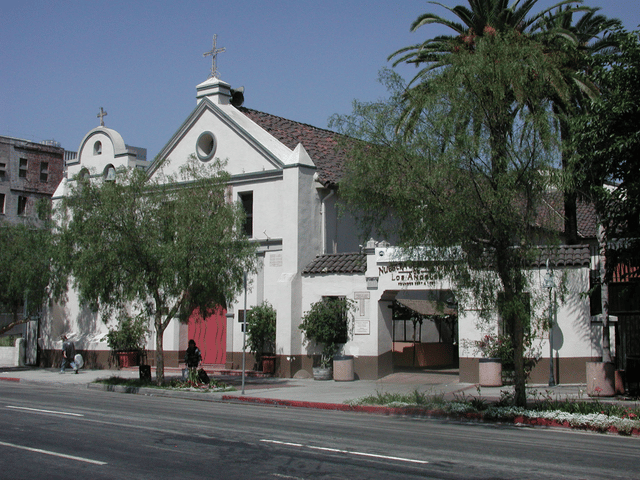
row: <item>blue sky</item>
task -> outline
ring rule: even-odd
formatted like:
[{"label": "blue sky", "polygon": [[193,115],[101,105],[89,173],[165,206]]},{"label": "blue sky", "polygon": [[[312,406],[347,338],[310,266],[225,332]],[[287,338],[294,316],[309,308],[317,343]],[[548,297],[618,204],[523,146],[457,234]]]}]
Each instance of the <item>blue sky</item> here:
[{"label": "blue sky", "polygon": [[[96,116],[101,106],[106,110],[105,125],[118,131],[127,144],[147,148],[151,160],[173,135],[196,104],[194,87],[208,78],[212,62],[202,54],[211,49],[213,35],[217,33],[217,45],[227,50],[217,57],[219,76],[233,87],[244,86],[246,107],[325,128],[332,113],[350,113],[352,100],[372,101],[385,96],[385,90],[377,81],[378,71],[389,64],[386,59],[392,52],[443,32],[436,27],[423,27],[416,33],[409,33],[410,24],[422,13],[431,12],[448,17],[447,10],[422,0],[337,0],[135,1],[57,1],[1,0],[3,23],[0,33],[0,134],[35,141],[55,139],[67,150],[76,150],[85,134],[100,123]],[[601,6],[603,15],[620,18],[627,29],[636,29],[640,21],[640,0],[586,0],[586,5]],[[414,68],[402,67],[397,72],[410,79]],[[462,0],[440,0],[448,6],[467,3]],[[554,5],[554,0],[539,0],[540,7]]]}]

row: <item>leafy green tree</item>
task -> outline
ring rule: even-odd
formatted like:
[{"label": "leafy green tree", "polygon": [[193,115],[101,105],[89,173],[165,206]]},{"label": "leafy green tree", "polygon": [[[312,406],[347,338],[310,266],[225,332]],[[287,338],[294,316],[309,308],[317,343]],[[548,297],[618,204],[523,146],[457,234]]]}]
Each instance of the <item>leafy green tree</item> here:
[{"label": "leafy green tree", "polygon": [[[11,323],[0,327],[0,335],[17,325],[27,322],[32,315],[39,313],[47,297],[47,288],[52,272],[50,259],[51,253],[51,232],[46,228],[38,228],[32,225],[24,224],[14,224],[4,221],[0,221],[0,244],[2,248],[3,262],[2,273],[0,277],[0,305],[6,312],[11,314]],[[24,306],[25,300],[27,304],[26,313]]]},{"label": "leafy green tree", "polygon": [[599,213],[609,239],[626,239],[616,244],[611,254],[616,256],[616,262],[610,262],[609,280],[617,263],[637,265],[640,260],[640,163],[640,91],[637,87],[640,82],[640,48],[639,33],[619,30],[616,34],[617,53],[602,54],[595,57],[591,65],[594,79],[601,91],[601,97],[589,103],[589,107],[574,121],[575,137],[574,146],[577,150],[577,162],[583,166],[582,173]]},{"label": "leafy green tree", "polygon": [[571,126],[573,131],[573,146],[584,184],[595,203],[600,225],[598,233],[602,262],[606,261],[606,268],[601,268],[600,284],[603,321],[603,362],[611,361],[608,321],[608,296],[607,287],[617,266],[621,264],[636,267],[640,264],[640,165],[638,161],[640,149],[640,92],[637,87],[640,83],[640,48],[639,33],[619,30],[614,37],[617,53],[597,55],[591,64],[594,80],[602,92],[601,97],[592,101],[580,116],[574,118]]},{"label": "leafy green tree", "polygon": [[227,197],[227,184],[229,177],[220,161],[203,164],[192,158],[180,170],[180,175],[166,177],[159,171],[151,180],[143,171],[132,169],[118,171],[116,182],[93,183],[80,179],[69,195],[62,200],[59,213],[61,264],[85,302],[108,319],[115,313],[125,313],[132,304],[152,321],[156,336],[156,378],[159,385],[164,379],[163,333],[173,319],[186,322],[195,308],[205,317],[240,293],[243,283],[243,272],[255,270],[255,248],[243,234],[244,213],[240,205],[230,203]]},{"label": "leafy green tree", "polygon": [[[391,74],[386,78],[393,94],[388,103],[356,104],[353,115],[334,118],[333,124],[347,135],[365,141],[346,144],[350,160],[341,187],[342,196],[354,207],[365,230],[376,229],[385,233],[385,222],[394,221],[392,228],[416,260],[421,260],[434,278],[449,278],[478,303],[482,312],[500,313],[514,349],[516,404],[526,404],[524,356],[526,332],[531,328],[529,286],[526,268],[535,252],[535,239],[544,227],[538,214],[542,198],[552,179],[548,172],[558,150],[556,122],[548,103],[547,92],[551,82],[562,88],[560,69],[541,44],[515,32],[495,33],[476,40],[473,51],[463,49],[449,58],[447,68],[432,72],[424,81],[429,88],[407,90],[398,77]],[[410,123],[405,122],[407,100],[419,106],[419,112]]]}]

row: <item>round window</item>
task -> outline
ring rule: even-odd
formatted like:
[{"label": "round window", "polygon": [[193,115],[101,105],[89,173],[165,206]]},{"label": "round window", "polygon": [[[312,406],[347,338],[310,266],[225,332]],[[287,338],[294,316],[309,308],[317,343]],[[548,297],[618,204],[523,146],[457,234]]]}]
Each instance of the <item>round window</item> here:
[{"label": "round window", "polygon": [[202,161],[206,161],[210,160],[213,156],[216,150],[216,143],[215,136],[211,132],[207,131],[200,134],[196,143],[196,151],[198,158]]}]

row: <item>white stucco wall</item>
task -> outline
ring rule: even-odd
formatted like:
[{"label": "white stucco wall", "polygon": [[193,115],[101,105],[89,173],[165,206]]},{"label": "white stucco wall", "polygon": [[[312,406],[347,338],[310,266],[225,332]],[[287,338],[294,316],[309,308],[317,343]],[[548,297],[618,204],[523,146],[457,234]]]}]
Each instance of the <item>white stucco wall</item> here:
[{"label": "white stucco wall", "polygon": [[[311,275],[302,277],[302,315],[310,309],[312,304],[321,300],[323,296],[345,296],[354,302],[353,318],[356,323],[353,332],[343,350],[343,354],[357,356],[375,356],[379,355],[378,334],[379,329],[378,322],[378,314],[377,297],[367,289],[365,278],[361,275],[351,274],[333,274],[331,275]],[[302,348],[302,353],[320,353],[320,350],[307,347]],[[299,322],[294,327],[299,326]]]},{"label": "white stucco wall", "polygon": [[[551,292],[555,311],[553,336],[554,356],[561,358],[580,358],[590,356],[594,348],[590,324],[589,301],[587,294],[589,287],[589,269],[585,267],[577,268],[573,267],[555,270],[555,282],[558,287]],[[480,320],[480,312],[471,309],[459,312],[460,357],[477,358],[481,355],[472,345],[483,337],[486,332],[478,325],[487,325]],[[536,269],[529,271],[531,303],[533,310],[533,322],[539,322],[548,320],[549,304],[549,290],[543,287],[546,269]],[[541,358],[549,358],[549,331],[541,331],[534,341],[534,347],[541,354]],[[495,328],[493,332],[497,333],[498,318],[496,314],[492,323]]]}]

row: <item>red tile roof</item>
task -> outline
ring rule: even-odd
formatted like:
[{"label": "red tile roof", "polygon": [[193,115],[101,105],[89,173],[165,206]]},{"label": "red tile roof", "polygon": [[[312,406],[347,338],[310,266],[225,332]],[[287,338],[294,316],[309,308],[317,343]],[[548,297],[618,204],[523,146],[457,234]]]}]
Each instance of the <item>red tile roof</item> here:
[{"label": "red tile roof", "polygon": [[337,184],[342,175],[342,169],[344,162],[344,156],[338,150],[338,139],[342,136],[335,132],[323,129],[243,107],[237,109],[285,145],[292,150],[301,142],[318,169],[319,181],[325,186]]},{"label": "red tile roof", "polygon": [[[544,268],[548,259],[551,268],[566,267],[589,267],[591,259],[590,254],[590,249],[588,245],[561,245],[557,246],[545,246],[537,247],[538,253],[536,257],[530,264],[530,268]],[[304,275],[317,274],[365,274],[367,265],[366,253],[343,253],[318,255],[303,271]]]},{"label": "red tile roof", "polygon": [[[285,145],[292,150],[301,142],[318,169],[319,181],[326,186],[336,186],[343,175],[344,154],[339,148],[339,139],[343,137],[338,133],[244,107],[237,109]],[[561,192],[553,192],[548,194],[545,205],[540,208],[538,222],[541,227],[552,228],[561,232],[564,228],[564,206]],[[581,238],[595,238],[596,232],[596,218],[594,205],[580,200],[577,206],[578,233]]]},{"label": "red tile roof", "polygon": [[551,267],[569,267],[590,266],[591,257],[590,256],[590,249],[588,245],[559,245],[557,246],[546,246],[537,247],[538,255],[531,265],[533,267],[542,268],[546,266],[547,259]]},{"label": "red tile roof", "polygon": [[340,253],[338,254],[329,254],[319,255],[304,269],[303,274],[333,274],[337,273],[348,274],[365,274],[367,263],[366,258],[366,254],[362,253]]},{"label": "red tile roof", "polygon": [[[540,225],[551,226],[554,230],[564,231],[564,207],[563,196],[560,191],[555,191],[547,194],[544,199],[544,203],[539,210],[539,218],[538,220]],[[597,229],[596,214],[594,204],[583,200],[578,200],[577,205],[577,224],[579,237],[586,239],[589,238],[595,238]]]}]

